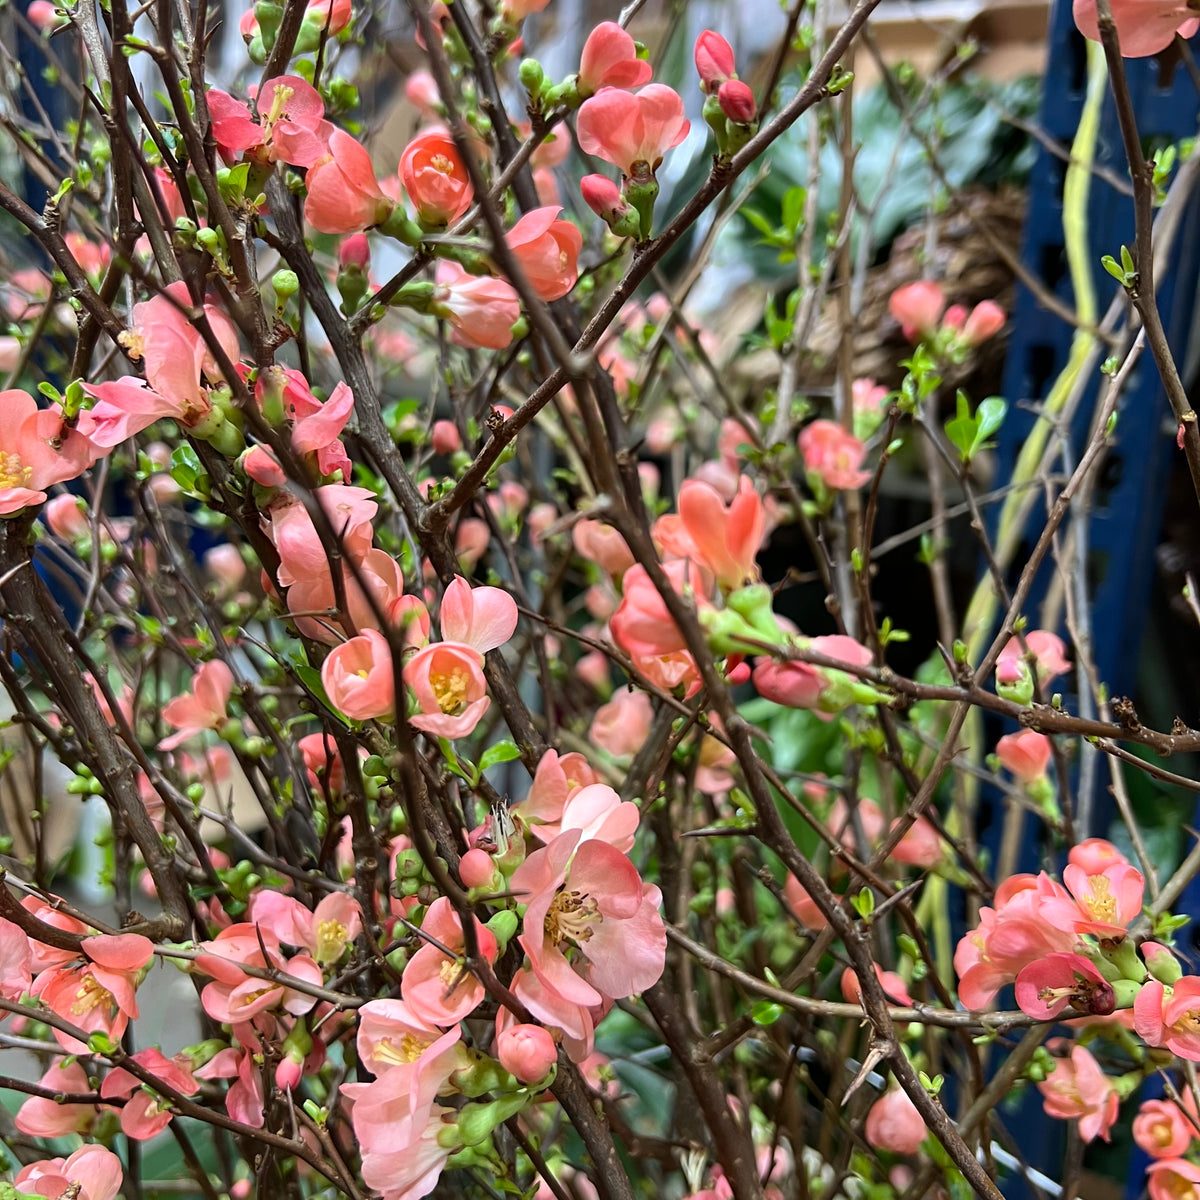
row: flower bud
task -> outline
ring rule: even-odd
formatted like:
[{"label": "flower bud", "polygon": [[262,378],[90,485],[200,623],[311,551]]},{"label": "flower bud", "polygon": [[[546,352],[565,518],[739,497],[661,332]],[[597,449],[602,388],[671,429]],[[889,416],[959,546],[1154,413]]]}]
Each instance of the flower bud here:
[{"label": "flower bud", "polygon": [[875,1102],[868,1114],[864,1131],[867,1142],[876,1149],[909,1155],[917,1152],[925,1138],[927,1131],[924,1121],[909,1096],[898,1088],[893,1088]]},{"label": "flower bud", "polygon": [[475,848],[462,855],[459,866],[459,872],[463,885],[469,889],[479,889],[493,887],[496,875],[495,863],[484,849]]},{"label": "flower bud", "polygon": [[1006,315],[1003,309],[994,302],[985,300],[976,305],[962,327],[961,334],[962,340],[972,347],[977,346],[997,334],[1003,327],[1006,321]]},{"label": "flower bud", "polygon": [[433,425],[431,431],[431,445],[435,453],[448,456],[458,451],[461,447],[461,439],[457,428],[451,420],[438,420]]},{"label": "flower bud", "polygon": [[517,931],[519,924],[519,919],[516,913],[510,910],[501,910],[493,915],[486,924],[486,927],[495,938],[501,955],[505,952],[508,943]]},{"label": "flower bud", "polygon": [[721,84],[717,94],[720,107],[728,119],[736,124],[749,125],[757,119],[757,107],[753,91],[748,85],[739,80],[731,79]]},{"label": "flower bud", "polygon": [[289,269],[284,269],[276,272],[272,278],[272,282],[277,299],[282,304],[299,290],[299,280],[295,272]]},{"label": "flower bud", "polygon": [[366,233],[358,233],[347,237],[342,241],[339,247],[339,263],[342,268],[354,267],[364,271],[369,266],[370,258],[370,248]]},{"label": "flower bud", "polygon": [[1173,986],[1182,976],[1182,969],[1178,961],[1165,946],[1155,942],[1146,942],[1141,947],[1141,954],[1148,970],[1152,977],[1167,986]]},{"label": "flower bud", "polygon": [[639,215],[627,201],[613,181],[604,176],[595,174],[584,177],[580,183],[581,194],[589,208],[606,222],[614,234],[619,237],[637,236],[641,226]]},{"label": "flower bud", "polygon": [[735,72],[734,54],[731,46],[724,37],[712,30],[705,30],[698,36],[694,50],[694,60],[700,79],[701,90],[708,94],[714,92]]},{"label": "flower bud", "polygon": [[557,1048],[549,1032],[540,1026],[531,1024],[518,1024],[508,1027],[499,1033],[496,1040],[496,1054],[503,1066],[524,1084],[532,1084],[543,1080],[557,1061]]},{"label": "flower bud", "polygon": [[47,523],[54,534],[67,542],[91,535],[90,525],[87,518],[85,502],[76,496],[64,494],[53,498],[47,502],[44,512]]}]

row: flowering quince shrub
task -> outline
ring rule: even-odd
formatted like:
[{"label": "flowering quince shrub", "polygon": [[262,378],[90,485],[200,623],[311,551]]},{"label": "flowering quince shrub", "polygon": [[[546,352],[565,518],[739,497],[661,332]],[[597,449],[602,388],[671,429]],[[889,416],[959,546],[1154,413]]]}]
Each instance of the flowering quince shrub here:
[{"label": "flowering quince shrub", "polygon": [[[701,31],[685,88],[616,20],[581,32],[578,70],[552,80],[534,54],[540,0],[410,6],[425,64],[403,86],[422,123],[397,156],[370,144],[345,50],[369,57],[377,15],[343,0],[260,0],[239,19],[246,57],[217,80],[205,56],[218,20],[203,6],[34,3],[18,20],[44,38],[83,123],[59,134],[6,121],[35,178],[63,185],[34,204],[0,180],[0,209],[42,257],[0,280],[0,674],[11,712],[0,762],[21,798],[0,843],[0,1083],[12,1113],[3,1197],[133,1200],[164,1183],[216,1197],[714,1198],[1000,1196],[1009,1094],[1022,1093],[1090,1145],[1128,1119],[1154,1200],[1200,1196],[1200,976],[1174,936],[1191,914],[1172,912],[1192,868],[1153,860],[1133,818],[1116,832],[1085,827],[1075,763],[1083,748],[1111,757],[1115,792],[1139,763],[1128,742],[1166,754],[1200,749],[1194,729],[1152,730],[1096,676],[1075,591],[1067,628],[1036,628],[1030,587],[1044,562],[1077,576],[1061,531],[1104,460],[1121,386],[1141,350],[1133,308],[1110,329],[1113,370],[1086,443],[999,481],[1000,536],[989,538],[978,466],[1007,410],[1001,398],[942,394],[1009,320],[996,299],[954,304],[956,280],[925,278],[894,288],[886,320],[905,349],[896,387],[846,375],[856,331],[848,326],[835,387],[807,387],[807,324],[861,264],[850,237],[815,239],[803,198],[768,242],[807,262],[795,292],[762,314],[776,385],[739,394],[721,323],[658,291],[668,255],[779,138],[840,136],[854,82],[839,66],[878,0],[862,0],[837,32],[794,29],[799,86],[765,95],[725,35]],[[914,647],[874,591],[888,486],[921,457],[931,509],[911,576],[937,620],[937,642]],[[1197,27],[1187,3],[1079,3],[1079,30],[1103,41],[1112,72]],[[69,902],[51,836],[85,798],[108,817],[97,841],[114,906]],[[956,607],[946,560],[948,488],[962,494],[987,564],[969,607]],[[766,567],[791,536],[811,550],[817,605],[795,605],[794,573]],[[995,862],[975,841],[981,780],[1007,825]],[[1037,494],[1050,496],[1044,534],[1023,561],[1014,536]],[[146,1032],[171,970],[185,977],[159,1045]],[[1113,258],[1149,331],[1154,289]],[[1200,423],[1177,411],[1187,461],[1200,469]],[[707,154],[712,169],[687,195],[677,181]],[[1042,871],[1020,859],[1022,843],[1043,849]]]}]

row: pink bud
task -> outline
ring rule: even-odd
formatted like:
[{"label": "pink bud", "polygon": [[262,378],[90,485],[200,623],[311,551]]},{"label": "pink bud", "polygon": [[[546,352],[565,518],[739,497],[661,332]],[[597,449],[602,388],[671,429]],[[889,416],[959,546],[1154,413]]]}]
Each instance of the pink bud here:
[{"label": "pink bud", "polygon": [[964,305],[955,304],[947,308],[942,318],[943,327],[957,331],[961,330],[967,318],[967,311]]},{"label": "pink bud", "polygon": [[460,877],[464,886],[468,888],[483,888],[491,886],[495,878],[495,866],[489,854],[481,849],[475,847],[462,856],[459,866]]},{"label": "pink bud", "polygon": [[553,1039],[546,1029],[532,1024],[518,1024],[502,1031],[496,1038],[496,1053],[503,1067],[523,1083],[530,1084],[543,1080],[557,1060],[557,1050]]},{"label": "pink bud", "polygon": [[1003,309],[992,301],[985,301],[976,305],[962,328],[962,338],[972,346],[976,346],[991,338],[1002,329],[1006,321],[1006,315]]},{"label": "pink bud", "polygon": [[728,119],[738,124],[750,124],[757,118],[757,107],[752,89],[740,80],[730,79],[720,85],[717,95],[722,110]]},{"label": "pink bud", "polygon": [[427,116],[432,116],[438,113],[441,100],[436,82],[430,72],[421,70],[410,74],[405,82],[405,95],[409,102]]},{"label": "pink bud", "polygon": [[457,428],[452,421],[443,419],[435,422],[431,430],[431,444],[434,452],[440,455],[450,455],[461,449],[461,439]]},{"label": "pink bud", "polygon": [[284,1056],[277,1066],[275,1074],[276,1085],[282,1090],[295,1090],[299,1085],[303,1076],[303,1061],[297,1061],[289,1056]]},{"label": "pink bud", "polygon": [[915,1154],[924,1140],[927,1132],[924,1121],[907,1095],[896,1087],[875,1102],[868,1114],[864,1130],[866,1139],[875,1149],[885,1150],[900,1154]]},{"label": "pink bud", "polygon": [[701,82],[701,90],[710,95],[735,72],[734,54],[732,48],[726,39],[713,30],[705,30],[697,38],[694,53],[695,63]]},{"label": "pink bud", "polygon": [[239,23],[239,31],[243,39],[248,43],[254,39],[259,33],[259,23],[252,7],[242,14]]},{"label": "pink bud", "polygon": [[369,266],[370,258],[370,252],[368,240],[364,233],[358,233],[345,238],[339,248],[339,262],[342,267],[354,267],[364,270]]},{"label": "pink bud", "polygon": [[26,9],[26,14],[31,22],[43,33],[53,30],[68,23],[68,19],[65,14],[59,12],[56,5],[47,0],[32,0]]},{"label": "pink bud", "polygon": [[905,337],[911,341],[933,334],[937,330],[945,305],[945,297],[939,285],[933,281],[923,280],[899,287],[889,299],[889,311],[901,325]]},{"label": "pink bud", "polygon": [[90,526],[88,521],[84,502],[74,495],[62,495],[52,498],[46,505],[44,511],[45,518],[53,533],[64,540],[70,541],[90,535]]},{"label": "pink bud", "polygon": [[616,184],[605,176],[594,174],[583,177],[580,182],[580,188],[584,201],[595,214],[606,220],[625,211],[629,207]]},{"label": "pink bud", "polygon": [[214,547],[205,553],[203,563],[205,570],[220,585],[224,591],[231,592],[240,585],[247,572],[246,564],[236,546],[225,542]]}]

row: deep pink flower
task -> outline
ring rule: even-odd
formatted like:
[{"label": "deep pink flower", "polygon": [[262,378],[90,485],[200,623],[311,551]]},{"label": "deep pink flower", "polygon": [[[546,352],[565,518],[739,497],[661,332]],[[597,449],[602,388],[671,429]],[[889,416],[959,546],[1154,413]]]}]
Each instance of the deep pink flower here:
[{"label": "deep pink flower", "polygon": [[738,124],[748,125],[757,119],[757,106],[753,90],[745,83],[740,80],[730,79],[720,85],[717,95],[721,110],[728,119]]},{"label": "deep pink flower", "polygon": [[[756,690],[765,698],[790,707],[813,709],[822,712],[836,712],[845,707],[841,697],[834,695],[837,681],[829,669],[794,660],[778,661],[760,657],[753,670],[752,677]],[[806,649],[849,665],[866,666],[874,660],[871,651],[852,638],[842,635],[828,635],[809,640]]]},{"label": "deep pink flower", "polygon": [[871,479],[871,471],[861,469],[867,446],[838,423],[827,419],[818,419],[806,425],[799,435],[798,446],[807,475],[817,478],[826,487],[833,490],[856,489]]},{"label": "deep pink flower", "polygon": [[1015,990],[1017,1004],[1024,1012],[1041,1020],[1048,1020],[1061,1014],[1069,1005],[1080,1012],[1097,1015],[1107,1015],[1114,1011],[1115,1005],[1112,987],[1090,961],[1075,953],[1052,953],[1035,960],[1024,967],[1016,977]]},{"label": "deep pink flower", "polygon": [[258,120],[252,117],[248,106],[219,89],[210,89],[205,96],[211,119],[214,139],[228,162],[244,152],[253,151],[252,157],[263,162],[283,161],[307,170],[326,154],[328,140],[333,130],[332,124],[323,119],[324,107],[318,92],[300,76],[283,75],[268,80],[259,91],[256,103]]},{"label": "deep pink flower", "polygon": [[178,731],[159,742],[159,749],[172,750],[195,735],[209,729],[220,729],[228,718],[227,707],[235,681],[230,669],[221,659],[215,659],[201,665],[196,671],[191,693],[175,697],[164,706],[162,713],[163,720]]},{"label": "deep pink flower", "polygon": [[578,113],[577,132],[579,143],[584,152],[601,158],[619,167],[626,176],[632,177],[639,174],[645,177],[653,174],[666,151],[683,141],[690,129],[681,97],[668,86],[651,83],[634,94],[615,88],[607,88],[584,102]]},{"label": "deep pink flower", "polygon": [[1109,1141],[1109,1132],[1117,1117],[1120,1100],[1114,1082],[1105,1075],[1091,1053],[1083,1046],[1073,1045],[1069,1057],[1057,1059],[1053,1071],[1037,1085],[1044,1098],[1044,1107],[1047,1114],[1062,1119],[1078,1119],[1080,1137],[1086,1144],[1098,1136]]},{"label": "deep pink flower", "polygon": [[715,93],[721,84],[735,74],[735,60],[732,48],[727,40],[717,32],[706,29],[698,35],[694,49],[694,61],[700,80],[701,90],[707,94]]},{"label": "deep pink flower", "polygon": [[[665,963],[666,934],[659,910],[662,898],[657,888],[643,883],[628,857],[605,842],[593,839],[581,842],[582,831],[570,830],[528,857],[510,879],[511,891],[527,898],[524,931],[519,938],[535,972],[555,993],[572,1002],[589,1007],[642,991],[659,980]],[[584,974],[578,974],[563,949],[574,945],[586,965]]]},{"label": "deep pink flower", "polygon": [[[1200,26],[1195,10],[1186,0],[1111,0],[1111,9],[1123,57],[1145,57],[1159,53],[1172,43],[1177,32],[1183,38],[1190,38]],[[1073,13],[1076,24],[1082,34],[1093,41],[1100,41],[1096,0],[1074,0]]]}]

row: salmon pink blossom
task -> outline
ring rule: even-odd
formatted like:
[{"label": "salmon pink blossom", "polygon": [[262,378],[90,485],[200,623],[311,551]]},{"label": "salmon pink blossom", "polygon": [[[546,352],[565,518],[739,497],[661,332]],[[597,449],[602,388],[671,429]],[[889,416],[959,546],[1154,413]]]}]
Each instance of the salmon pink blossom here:
[{"label": "salmon pink blossom", "polygon": [[88,1144],[77,1150],[68,1157],[43,1160],[26,1165],[15,1176],[13,1185],[18,1193],[30,1193],[54,1200],[66,1194],[77,1195],[78,1200],[114,1200],[120,1190],[124,1178],[120,1159],[110,1151],[98,1145]]},{"label": "salmon pink blossom", "polygon": [[650,82],[652,71],[650,63],[638,57],[634,40],[630,34],[614,21],[604,21],[594,27],[584,44],[576,85],[579,95],[586,98],[606,87],[626,89],[638,88]]},{"label": "salmon pink blossom", "polygon": [[14,389],[0,392],[0,518],[47,500],[44,488],[77,477],[94,462],[100,453],[90,440],[76,430],[64,430],[61,411],[39,410],[35,400],[26,392]]},{"label": "salmon pink blossom", "polygon": [[946,304],[945,293],[936,282],[929,280],[920,280],[902,286],[892,293],[888,305],[890,313],[900,324],[904,337],[913,342],[930,337],[937,332]]},{"label": "salmon pink blossom", "polygon": [[1107,866],[1102,873],[1090,876],[1083,867],[1071,864],[1063,870],[1063,882],[1073,898],[1068,900],[1056,895],[1046,900],[1039,909],[1043,920],[1057,928],[1076,933],[1089,933],[1102,938],[1122,938],[1128,926],[1141,912],[1145,881],[1141,873],[1128,863]]},{"label": "salmon pink blossom", "polygon": [[162,710],[163,720],[178,731],[159,742],[159,748],[166,750],[174,749],[195,735],[209,729],[219,730],[228,718],[227,707],[235,681],[231,670],[221,659],[215,659],[201,665],[196,672],[191,693],[176,697],[167,703]]},{"label": "salmon pink blossom", "polygon": [[443,229],[463,215],[471,205],[474,193],[470,178],[453,139],[444,131],[432,131],[417,136],[407,145],[400,159],[399,170],[400,179],[417,212],[418,219],[426,229]]},{"label": "salmon pink blossom", "polygon": [[1036,1085],[1043,1096],[1044,1108],[1048,1115],[1063,1119],[1078,1119],[1080,1137],[1086,1143],[1099,1137],[1108,1142],[1111,1128],[1117,1118],[1120,1100],[1115,1083],[1104,1074],[1093,1055],[1082,1045],[1073,1045],[1067,1057],[1057,1059],[1054,1068],[1046,1078]]},{"label": "salmon pink blossom", "polygon": [[[428,908],[420,929],[431,939],[415,953],[404,970],[401,983],[401,996],[413,1016],[431,1025],[448,1027],[465,1018],[484,998],[485,988],[467,968],[462,957],[465,951],[465,940],[460,919],[447,897],[439,897]],[[495,961],[498,951],[494,935],[472,916],[479,952],[489,963]],[[443,947],[453,953],[445,954]]]},{"label": "salmon pink blossom", "polygon": [[[145,1089],[140,1078],[123,1068],[115,1068],[104,1078],[100,1093],[105,1100],[122,1099],[126,1101],[121,1110],[121,1127],[126,1136],[135,1140],[148,1140],[161,1132],[171,1120],[170,1100]],[[156,1048],[150,1048],[132,1055],[131,1060],[152,1074],[154,1078],[180,1094],[193,1096],[198,1087],[189,1064],[180,1056],[170,1060]]]},{"label": "salmon pink blossom", "polygon": [[451,1071],[468,1062],[461,1048],[461,1027],[456,1024],[445,1030],[417,1016],[403,999],[381,999],[368,1002],[358,1010],[359,1024],[357,1038],[359,1060],[377,1075],[399,1072],[417,1087],[423,1087],[431,1076],[440,1075],[438,1090],[443,1087]]},{"label": "salmon pink blossom", "polygon": [[210,89],[205,96],[211,119],[214,139],[228,162],[245,152],[261,162],[283,161],[307,170],[325,155],[333,126],[323,118],[324,106],[319,94],[308,82],[298,76],[284,75],[266,81],[259,90],[256,102],[258,119],[252,117],[248,106],[219,89]]},{"label": "salmon pink blossom", "polygon": [[[1135,1143],[1151,1157],[1157,1159],[1180,1157],[1186,1153],[1192,1142],[1198,1135],[1196,1127],[1179,1103],[1165,1099],[1150,1099],[1142,1102],[1131,1127]],[[1190,1108],[1194,1114],[1195,1104],[1188,1089],[1183,1092],[1184,1106],[1191,1100]]]},{"label": "salmon pink blossom", "polygon": [[597,839],[582,840],[582,830],[569,830],[527,858],[510,880],[511,891],[527,900],[524,931],[519,937],[533,969],[546,986],[570,1002],[590,1007],[639,992],[659,981],[665,964],[666,933],[659,911],[661,896],[657,888],[643,883],[629,859],[611,845]]},{"label": "salmon pink blossom", "polygon": [[868,1113],[864,1129],[864,1137],[873,1148],[911,1156],[918,1151],[928,1132],[924,1120],[907,1094],[897,1087],[893,1087],[874,1103]]},{"label": "salmon pink blossom", "polygon": [[452,338],[462,346],[502,350],[512,342],[512,328],[520,316],[520,302],[517,292],[505,280],[470,275],[457,263],[442,261],[437,268],[435,293],[430,311],[448,321],[452,327]]},{"label": "salmon pink blossom", "polygon": [[531,288],[542,300],[549,301],[560,299],[572,290],[578,277],[578,256],[582,248],[582,235],[575,225],[559,218],[560,206],[549,206],[532,210],[524,215],[508,232],[505,239]]},{"label": "salmon pink blossom", "polygon": [[1016,977],[1015,993],[1018,1006],[1026,1013],[1040,1020],[1049,1020],[1061,1014],[1069,1005],[1078,1012],[1105,1016],[1114,1011],[1115,1001],[1112,987],[1090,961],[1075,953],[1052,953],[1027,964]]},{"label": "salmon pink blossom", "polygon": [[359,233],[382,222],[392,210],[393,204],[380,189],[368,151],[349,134],[335,127],[329,138],[326,154],[309,167],[306,177],[307,194],[304,208],[305,216],[311,226],[319,232],[333,234]]},{"label": "salmon pink blossom", "polygon": [[474,588],[461,576],[456,576],[447,587],[442,600],[439,616],[443,637],[448,641],[468,645],[483,655],[507,643],[514,633],[518,618],[517,605],[511,596],[501,588],[486,586]]},{"label": "salmon pink blossom", "polygon": [[669,87],[661,84],[650,84],[635,93],[610,87],[586,100],[580,108],[577,121],[577,137],[584,152],[603,159],[619,167],[626,177],[648,179],[657,168],[665,152],[683,141],[690,129],[681,97]]},{"label": "salmon pink blossom", "polygon": [[331,702],[337,709],[352,720],[389,719],[395,714],[396,700],[392,658],[387,639],[375,629],[368,629],[332,650],[321,669],[322,683]]},{"label": "salmon pink blossom", "polygon": [[483,655],[472,646],[460,643],[443,641],[429,645],[418,651],[405,665],[403,671],[404,682],[415,693],[418,711],[408,719],[414,727],[433,736],[454,740],[470,734],[491,705],[482,671]]},{"label": "salmon pink blossom", "polygon": [[1200,1062],[1200,976],[1183,976],[1171,988],[1152,978],[1143,985],[1134,1001],[1134,1024],[1136,1032],[1150,1046],[1164,1046],[1183,1059]]},{"label": "salmon pink blossom", "polygon": [[1164,1158],[1152,1163],[1147,1169],[1147,1184],[1151,1200],[1200,1200],[1200,1167],[1183,1158]]},{"label": "salmon pink blossom", "polygon": [[[1116,26],[1122,55],[1126,57],[1145,57],[1157,54],[1171,45],[1176,34],[1186,39],[1191,37],[1200,26],[1195,9],[1185,0],[1111,0],[1111,13]],[[1092,41],[1100,41],[1096,0],[1074,0],[1073,15],[1079,31]]]},{"label": "salmon pink blossom", "polygon": [[736,497],[728,506],[711,485],[693,480],[685,481],[679,490],[678,505],[680,518],[696,549],[697,561],[711,572],[722,589],[731,592],[760,579],[756,557],[762,541],[765,521],[762,503],[749,477],[741,476]]},{"label": "salmon pink blossom", "polygon": [[735,59],[733,50],[728,41],[720,34],[707,28],[698,35],[694,48],[694,61],[700,80],[701,90],[706,94],[714,94],[723,83],[735,74]]},{"label": "salmon pink blossom", "polygon": [[541,1026],[529,1024],[516,1024],[508,1027],[499,1032],[496,1039],[496,1055],[503,1067],[524,1084],[535,1084],[543,1080],[557,1061],[557,1048],[553,1039],[547,1030]]},{"label": "salmon pink blossom", "polygon": [[818,419],[807,424],[799,435],[798,446],[808,478],[817,480],[825,487],[833,490],[856,489],[871,479],[871,471],[861,469],[866,453],[865,445],[836,422],[826,419]]},{"label": "salmon pink blossom", "polygon": [[1027,729],[1018,733],[1005,735],[997,742],[996,753],[1002,765],[1021,783],[1028,784],[1042,778],[1045,774],[1051,755],[1052,748],[1049,738],[1035,730]]},{"label": "salmon pink blossom", "polygon": [[[93,1104],[59,1104],[55,1100],[41,1096],[30,1096],[21,1106],[13,1119],[17,1128],[29,1136],[54,1138],[76,1133],[86,1134],[99,1114],[99,1108]],[[45,1072],[39,1082],[41,1087],[50,1091],[66,1094],[85,1094],[92,1091],[86,1072],[78,1060],[60,1059]]]}]

